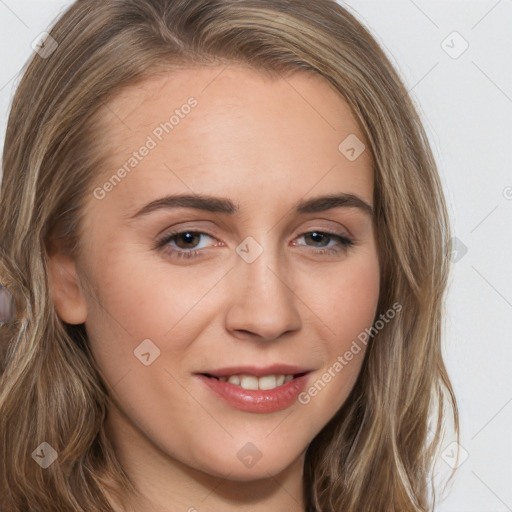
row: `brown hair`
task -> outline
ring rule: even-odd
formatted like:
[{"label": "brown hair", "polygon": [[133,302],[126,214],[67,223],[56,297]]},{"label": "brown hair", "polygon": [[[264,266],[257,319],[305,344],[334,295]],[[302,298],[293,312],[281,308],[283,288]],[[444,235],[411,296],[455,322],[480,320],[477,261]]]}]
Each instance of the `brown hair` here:
[{"label": "brown hair", "polygon": [[[317,73],[326,79],[347,102],[363,132],[375,166],[375,220],[381,272],[381,291],[376,319],[397,302],[403,307],[399,315],[371,338],[358,381],[344,405],[309,445],[304,466],[304,494],[307,512],[372,511],[416,512],[430,510],[434,502],[428,491],[429,476],[441,441],[442,424],[450,411],[458,437],[458,408],[443,361],[441,343],[444,295],[449,271],[450,227],[436,165],[419,116],[399,76],[371,34],[343,6],[329,0],[90,0],[75,2],[58,20],[50,33],[58,46],[50,56],[33,55],[18,87],[10,114],[4,148],[0,224],[0,280],[15,296],[17,318],[0,329],[0,502],[3,512],[48,511],[112,511],[109,496],[119,489],[136,492],[118,461],[103,426],[107,410],[107,390],[88,348],[85,325],[68,325],[59,320],[49,294],[47,264],[51,239],[64,240],[71,253],[79,251],[81,217],[84,200],[102,163],[94,135],[95,114],[123,88],[163,71],[182,66],[240,63],[276,76],[299,71]],[[58,451],[58,460],[45,470],[33,462],[31,453],[43,440]],[[434,418],[430,434],[429,419]]]}]

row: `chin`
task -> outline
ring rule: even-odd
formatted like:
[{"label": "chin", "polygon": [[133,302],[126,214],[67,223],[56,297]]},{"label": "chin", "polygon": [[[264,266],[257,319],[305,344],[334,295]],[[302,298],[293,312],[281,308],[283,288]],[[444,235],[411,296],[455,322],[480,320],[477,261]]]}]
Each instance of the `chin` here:
[{"label": "chin", "polygon": [[281,473],[297,461],[297,458],[301,456],[303,452],[299,452],[295,457],[290,457],[290,452],[284,453],[278,453],[274,452],[268,456],[263,455],[257,460],[242,462],[235,452],[225,457],[220,458],[214,457],[207,460],[203,457],[195,467],[198,470],[212,476],[233,481],[245,482],[259,480],[267,479]]}]

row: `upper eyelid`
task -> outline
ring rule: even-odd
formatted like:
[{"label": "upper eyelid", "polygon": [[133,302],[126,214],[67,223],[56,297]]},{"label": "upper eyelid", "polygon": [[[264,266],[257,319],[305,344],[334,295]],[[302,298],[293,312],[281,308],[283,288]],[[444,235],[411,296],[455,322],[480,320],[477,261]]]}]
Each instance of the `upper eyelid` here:
[{"label": "upper eyelid", "polygon": [[[347,237],[351,238],[355,238],[350,229],[342,223],[336,221],[323,218],[306,220],[307,223],[326,222],[339,226],[338,228],[332,227],[320,227],[313,225],[310,227],[299,229],[297,228],[292,231],[297,232],[297,236],[313,231],[319,231]],[[176,234],[184,232],[197,232],[206,234],[213,237],[217,237],[209,231],[217,231],[216,222],[207,221],[206,224],[213,226],[212,228],[208,227],[201,227],[194,225],[197,221],[191,220],[183,223],[185,225],[177,224],[177,227],[170,227],[163,230],[159,233],[163,233],[162,238],[169,234]],[[221,222],[221,231],[225,230],[229,231],[230,227]],[[193,224],[190,227],[186,224]],[[338,232],[341,229],[343,233]],[[202,223],[204,221],[198,221]]]}]

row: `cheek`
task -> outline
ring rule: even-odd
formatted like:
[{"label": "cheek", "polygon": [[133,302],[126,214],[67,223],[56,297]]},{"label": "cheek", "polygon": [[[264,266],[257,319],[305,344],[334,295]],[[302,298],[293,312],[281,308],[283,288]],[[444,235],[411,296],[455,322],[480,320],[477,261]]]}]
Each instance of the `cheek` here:
[{"label": "cheek", "polygon": [[304,277],[305,281],[303,285],[305,294],[308,286],[310,290],[317,290],[313,293],[309,292],[308,304],[312,301],[312,308],[325,323],[329,333],[329,343],[330,351],[343,348],[345,343],[355,337],[373,322],[378,302],[380,289],[380,272],[378,258],[376,250],[372,248],[367,251],[362,251],[357,255],[340,265],[333,266],[332,270],[324,268],[315,274],[310,274]]},{"label": "cheek", "polygon": [[354,353],[353,358],[350,354],[346,355],[352,362],[351,367],[360,367],[366,348],[365,329],[371,327],[375,317],[378,303],[380,288],[380,272],[377,254],[373,251],[353,263],[340,280],[338,287],[336,299],[339,306],[339,314],[333,319],[335,323],[338,342],[333,344],[330,348],[331,354],[337,357],[349,351]]},{"label": "cheek", "polygon": [[347,398],[357,379],[366,351],[370,331],[375,317],[379,296],[380,272],[376,253],[372,252],[358,259],[353,260],[342,270],[337,269],[336,275],[325,275],[323,281],[323,301],[317,302],[315,310],[326,326],[323,350],[326,359],[322,369],[316,374],[305,391],[299,398],[299,402],[311,409],[311,416],[318,418],[319,424],[326,423],[335,413]]},{"label": "cheek", "polygon": [[369,256],[353,262],[340,277],[335,285],[331,286],[330,292],[336,302],[338,314],[336,316],[338,320],[337,331],[344,339],[348,336],[355,336],[363,329],[372,323],[375,315],[379,297],[380,273],[377,258]]},{"label": "cheek", "polygon": [[[156,262],[149,252],[130,251],[125,248],[122,253],[110,247],[94,260],[103,262],[91,269],[95,285],[87,292],[88,312],[86,326],[92,351],[99,366],[109,384],[115,385],[130,371],[132,376],[141,372],[141,362],[134,353],[143,342],[158,356],[154,366],[179,364],[187,350],[211,315],[215,313],[214,305],[204,307],[209,301],[208,295],[226,272],[224,268],[196,271],[189,267],[172,266],[164,260]],[[146,342],[149,338],[154,343],[154,347]],[[124,255],[121,259],[118,254]]]},{"label": "cheek", "polygon": [[95,295],[89,294],[88,301],[91,313],[88,318],[92,326],[109,324],[126,337],[127,332],[133,340],[151,335],[158,337],[164,337],[182,317],[192,310],[197,303],[213,286],[217,279],[211,272],[200,275],[189,267],[174,267],[164,260],[156,261],[154,255],[150,251],[130,250],[129,246],[123,250],[124,258],[117,258],[115,249],[105,250],[98,259],[103,262],[94,269]]}]

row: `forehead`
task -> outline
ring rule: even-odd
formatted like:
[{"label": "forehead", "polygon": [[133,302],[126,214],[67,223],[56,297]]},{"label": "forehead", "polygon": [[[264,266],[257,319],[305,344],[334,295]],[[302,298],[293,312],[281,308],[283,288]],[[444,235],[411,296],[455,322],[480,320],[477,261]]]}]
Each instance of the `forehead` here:
[{"label": "forehead", "polygon": [[355,160],[348,159],[344,150],[355,142],[359,151],[366,142],[348,105],[327,81],[318,75],[304,72],[273,78],[251,69],[237,66],[212,66],[173,70],[125,89],[99,112],[101,137],[104,144],[104,165],[101,178],[95,184],[103,183],[124,166],[123,179],[108,196],[114,201],[122,200],[133,205],[140,203],[141,198],[154,198],[160,191],[201,192],[208,194],[254,194],[272,190],[279,194],[296,190],[302,195],[313,189],[324,192],[342,185],[372,202],[373,178],[371,157],[367,149]]}]

